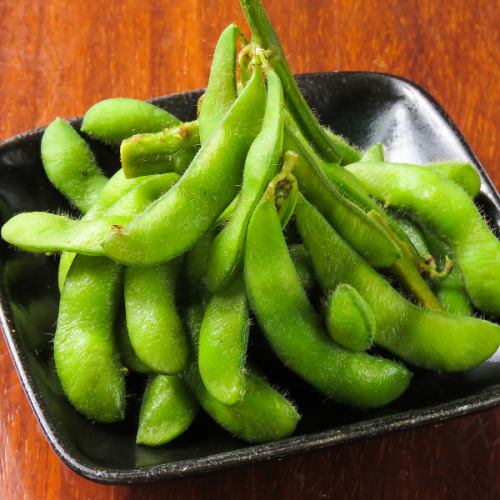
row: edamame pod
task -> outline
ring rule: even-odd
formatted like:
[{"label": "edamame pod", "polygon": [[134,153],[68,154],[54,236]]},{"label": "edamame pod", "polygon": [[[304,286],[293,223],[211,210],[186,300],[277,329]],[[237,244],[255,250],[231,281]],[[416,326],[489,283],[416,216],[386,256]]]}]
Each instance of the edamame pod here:
[{"label": "edamame pod", "polygon": [[372,195],[383,201],[387,205],[406,211],[418,220],[419,224],[447,243],[451,248],[462,273],[468,295],[476,308],[483,312],[500,317],[500,242],[492,233],[478,211],[470,197],[456,184],[428,169],[412,165],[377,163],[357,163],[346,167],[358,177]]},{"label": "edamame pod", "polygon": [[108,209],[105,214],[95,219],[75,220],[64,216],[43,212],[30,212],[18,214],[9,220],[2,228],[1,235],[4,240],[26,251],[39,252],[69,251],[87,255],[104,255],[102,243],[109,233],[110,228],[118,232],[139,213],[144,210],[159,196],[170,188],[180,178],[177,174],[169,173],[156,176],[151,176]]},{"label": "edamame pod", "polygon": [[199,336],[198,353],[198,360],[199,370],[203,383],[210,394],[222,403],[229,405],[234,404],[241,399],[243,393],[245,373],[245,359],[247,350],[249,326],[249,316],[244,284],[242,277],[237,277],[234,281],[212,296],[206,307]]},{"label": "edamame pod", "polygon": [[152,132],[158,132],[166,128],[172,127],[180,124],[179,120],[168,112],[154,105],[140,100],[128,98],[109,98],[101,101],[93,105],[84,115],[81,130],[91,137],[112,145],[118,145],[124,140],[136,134]]},{"label": "edamame pod", "polygon": [[442,312],[433,311],[415,306],[402,297],[387,281],[370,267],[341,237],[320,213],[310,203],[300,196],[296,211],[297,226],[301,237],[309,253],[319,282],[325,292],[335,289],[340,283],[348,283],[356,289],[371,308],[375,316],[376,325],[375,342],[403,360],[418,366],[437,371],[454,372],[466,370],[478,365],[493,354],[500,344],[500,326],[480,319],[457,316]]},{"label": "edamame pod", "polygon": [[[322,326],[319,318],[307,299],[288,251],[274,203],[274,194],[267,189],[253,214],[249,225],[245,255],[244,275],[249,302],[266,337],[272,348],[284,364],[317,389],[335,401],[355,407],[368,408],[383,406],[399,397],[407,388],[411,377],[410,372],[400,364],[388,360],[346,350],[332,342]],[[321,233],[316,233],[316,240],[323,239]]]},{"label": "edamame pod", "polygon": [[221,34],[217,43],[212,61],[211,69],[208,84],[200,107],[199,118],[200,138],[203,145],[215,131],[218,125],[235,100],[237,95],[236,74],[236,48],[237,36],[241,33],[238,27],[234,24],[230,24]]},{"label": "edamame pod", "polygon": [[241,6],[256,42],[271,54],[270,61],[282,83],[288,107],[304,133],[322,156],[327,160],[334,162],[347,163],[358,161],[361,155],[357,150],[348,144],[341,138],[324,129],[319,123],[302,95],[289,67],[278,37],[268,18],[260,0],[240,0]]},{"label": "edamame pod", "polygon": [[326,313],[326,322],[327,328],[332,338],[342,346],[355,351],[365,351],[369,349],[373,342],[375,327],[375,320],[373,312],[370,307],[356,290],[348,284],[340,284],[332,293],[329,300]]},{"label": "edamame pod", "polygon": [[131,178],[174,171],[178,173],[184,172],[197,151],[200,142],[198,121],[181,124],[172,128],[153,133],[137,134],[121,142],[120,155],[122,167],[126,177]]},{"label": "edamame pod", "polygon": [[175,297],[175,286],[180,264],[175,260],[162,265],[142,268],[126,268],[124,283],[125,306],[127,327],[130,341],[138,358],[155,373],[174,374],[179,372],[185,368],[189,354],[189,345],[183,329],[182,322],[176,310]]},{"label": "edamame pod", "polygon": [[97,165],[94,155],[85,141],[67,122],[58,117],[47,127],[42,137],[41,146],[41,153],[44,170],[51,183],[72,203],[83,213],[89,210],[96,201],[100,192],[108,181]]},{"label": "edamame pod", "polygon": [[401,256],[401,252],[389,237],[384,229],[368,218],[365,212],[355,204],[344,198],[310,157],[301,143],[295,139],[294,135],[288,132],[292,129],[288,128],[285,137],[285,148],[296,151],[299,157],[294,170],[294,174],[298,179],[301,191],[311,198],[323,214],[341,230],[345,238],[375,267],[388,267],[395,263]]},{"label": "edamame pod", "polygon": [[445,161],[428,164],[427,168],[452,181],[459,185],[469,196],[473,198],[479,194],[481,183],[481,179],[479,173],[473,165],[467,162],[451,161]]},{"label": "edamame pod", "polygon": [[[135,187],[148,180],[144,178],[140,179],[126,179],[121,168],[109,179],[104,187],[100,192],[96,201],[83,217],[82,220],[90,220],[95,218],[99,215],[104,212]],[[73,261],[76,254],[72,252],[62,252],[58,269],[58,286],[60,291],[62,290],[66,276]]]},{"label": "edamame pod", "polygon": [[241,172],[248,148],[260,129],[266,93],[261,73],[256,67],[251,79],[208,141],[202,146],[195,158],[176,186],[159,199],[121,231],[112,233],[103,245],[107,255],[119,262],[129,265],[151,265],[167,261],[185,252],[207,231],[235,196],[241,179]]},{"label": "edamame pod", "polygon": [[120,364],[114,338],[114,325],[121,285],[121,268],[108,259],[78,255],[75,259],[66,280],[61,296],[58,320],[54,340],[54,353],[57,373],[65,393],[72,405],[80,412],[89,418],[101,422],[115,422],[124,418],[125,408],[125,392],[124,369]]},{"label": "edamame pod", "polygon": [[281,158],[283,146],[283,129],[284,109],[283,92],[279,78],[273,70],[269,69],[267,73],[268,88],[265,112],[261,130],[248,151],[243,172],[243,181],[236,207],[228,223],[220,232],[215,239],[210,251],[207,279],[210,290],[214,292],[220,289],[233,278],[240,264],[249,218],[267,184],[275,174]]},{"label": "edamame pod", "polygon": [[180,377],[175,375],[154,375],[149,379],[143,396],[139,418],[139,424],[135,443],[150,446],[158,446],[168,443],[183,433],[189,427],[196,417],[198,405]]},{"label": "edamame pod", "polygon": [[[288,436],[293,433],[300,418],[299,414],[293,404],[251,369],[247,371],[244,382],[242,399],[233,405],[225,405],[212,396],[206,389],[199,374],[197,361],[193,360],[190,366],[183,376],[184,379],[202,407],[220,426],[239,438],[251,443],[261,443],[278,440]],[[191,306],[186,313],[186,322],[195,346],[203,315],[201,306]]]}]

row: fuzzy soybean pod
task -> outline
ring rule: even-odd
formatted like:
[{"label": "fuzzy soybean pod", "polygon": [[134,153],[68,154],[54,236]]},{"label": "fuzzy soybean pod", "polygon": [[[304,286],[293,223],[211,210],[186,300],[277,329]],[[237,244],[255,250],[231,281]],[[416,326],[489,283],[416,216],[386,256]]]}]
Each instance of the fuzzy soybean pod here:
[{"label": "fuzzy soybean pod", "polygon": [[128,223],[163,193],[169,189],[179,178],[178,174],[168,173],[155,176],[149,176],[147,180],[128,193],[105,212],[98,217],[87,220],[76,220],[64,216],[43,212],[30,212],[18,214],[9,220],[2,228],[2,237],[8,242],[26,251],[39,252],[69,251],[89,255],[103,255],[104,251],[101,244],[111,229],[119,232],[124,225]]},{"label": "fuzzy soybean pod", "polygon": [[81,130],[91,137],[112,145],[118,145],[127,138],[139,133],[158,132],[166,128],[172,127],[180,124],[179,120],[168,112],[154,105],[140,100],[128,98],[109,98],[95,104],[84,114]]},{"label": "fuzzy soybean pod", "polygon": [[443,161],[429,164],[426,168],[438,173],[438,174],[451,180],[460,186],[467,194],[473,198],[479,193],[481,185],[481,179],[478,171],[471,163],[455,161]]},{"label": "fuzzy soybean pod", "polygon": [[89,418],[101,422],[115,422],[123,419],[125,411],[125,393],[124,368],[120,363],[114,337],[114,325],[122,282],[121,277],[121,268],[107,258],[90,257],[78,255],[75,259],[66,280],[61,296],[57,326],[54,339],[54,351],[56,370],[65,393],[72,405],[80,412]]},{"label": "fuzzy soybean pod", "polygon": [[224,116],[236,99],[237,94],[236,73],[236,63],[237,37],[241,35],[240,29],[234,24],[230,24],[224,30],[220,36],[216,46],[212,62],[208,84],[200,107],[199,118],[200,139],[202,144],[205,143],[214,132]]},{"label": "fuzzy soybean pod", "polygon": [[349,349],[356,351],[365,351],[369,349],[373,342],[375,330],[375,320],[373,312],[368,304],[354,288],[347,284],[341,284],[334,290],[329,299],[326,312],[326,322],[327,328],[332,338],[341,345]]},{"label": "fuzzy soybean pod", "polygon": [[100,192],[104,187],[108,180],[98,167],[94,156],[86,142],[73,128],[70,124],[58,117],[47,127],[42,137],[41,146],[41,156],[45,172],[51,183],[77,207],[83,213],[89,210],[96,201]]},{"label": "fuzzy soybean pod", "polygon": [[299,182],[301,191],[307,195],[327,218],[339,228],[345,238],[375,267],[388,267],[395,263],[401,256],[401,252],[390,238],[386,231],[369,218],[362,209],[344,197],[328,179],[317,164],[313,160],[295,134],[290,133],[292,130],[287,122],[285,141],[285,148],[296,152],[300,155],[293,171]]},{"label": "fuzzy soybean pod", "polygon": [[496,317],[500,317],[500,242],[490,230],[467,193],[454,183],[425,168],[411,165],[376,163],[357,163],[346,167],[356,175],[371,193],[387,205],[406,211],[419,222],[421,226],[449,245],[462,272],[467,292],[474,306],[481,311]]},{"label": "fuzzy soybean pod", "polygon": [[176,308],[175,297],[176,282],[181,262],[174,260],[162,265],[142,268],[125,268],[124,290],[127,327],[130,341],[138,358],[155,373],[174,374],[179,372],[185,368],[189,354],[189,344],[184,332],[183,325]]},{"label": "fuzzy soybean pod", "polygon": [[214,292],[220,289],[232,279],[239,268],[243,251],[247,227],[251,215],[266,186],[275,174],[281,158],[283,146],[283,132],[284,110],[283,92],[280,81],[277,75],[272,69],[268,69],[267,74],[268,90],[267,94],[266,107],[261,130],[249,149],[246,159],[243,172],[243,182],[236,207],[228,223],[220,232],[215,239],[210,252],[207,278],[210,290]]},{"label": "fuzzy soybean pod", "polygon": [[[249,303],[271,347],[285,365],[318,390],[335,401],[351,406],[362,408],[370,408],[384,406],[397,398],[407,389],[411,376],[410,372],[400,364],[381,358],[346,350],[333,342],[323,327],[320,319],[307,299],[288,251],[274,203],[274,194],[267,189],[253,214],[249,225],[245,255],[244,274]],[[322,233],[317,233],[316,238],[320,244],[323,237]]]},{"label": "fuzzy soybean pod", "polygon": [[139,417],[139,422],[136,440],[137,445],[158,446],[168,443],[186,431],[196,417],[198,406],[196,401],[181,378],[176,375],[154,375],[149,378],[143,397]]},{"label": "fuzzy soybean pod", "polygon": [[[250,443],[261,443],[279,440],[288,436],[293,433],[300,418],[298,411],[290,401],[277,390],[272,387],[263,377],[250,368],[246,372],[244,380],[242,396],[240,400],[231,406],[222,403],[210,394],[205,387],[199,373],[197,362],[194,358],[183,377],[195,397],[206,413],[222,427],[230,433],[239,438]],[[192,305],[186,312],[186,324],[194,345],[196,346],[203,315],[203,308],[198,305]]]},{"label": "fuzzy soybean pod", "polygon": [[[139,185],[148,180],[144,178],[140,179],[128,179],[124,176],[124,172],[121,168],[109,179],[104,187],[100,192],[96,201],[83,217],[82,220],[92,220],[104,212],[119,200],[123,196]],[[58,284],[59,290],[62,290],[65,279],[67,274],[76,254],[72,252],[62,252],[58,269]]]},{"label": "fuzzy soybean pod", "polygon": [[491,356],[500,345],[500,326],[480,319],[458,316],[443,312],[434,311],[416,306],[404,298],[381,276],[375,271],[348,245],[327,221],[306,199],[300,196],[296,211],[296,219],[299,233],[311,257],[316,276],[325,293],[335,289],[340,283],[347,283],[356,289],[373,311],[376,323],[375,342],[401,359],[417,366],[437,371],[452,372],[464,371],[479,364]]},{"label": "fuzzy soybean pod", "polygon": [[241,399],[243,393],[245,373],[245,359],[247,350],[249,326],[249,317],[245,289],[242,277],[236,277],[232,282],[214,294],[211,298],[206,307],[199,336],[198,353],[199,372],[206,388],[211,395],[224,404],[232,405]]},{"label": "fuzzy soybean pod", "polygon": [[174,171],[180,174],[185,170],[196,153],[200,143],[198,121],[183,123],[174,127],[157,132],[151,133],[138,134],[122,141],[120,148],[121,164],[126,177],[131,178]]},{"label": "fuzzy soybean pod", "polygon": [[136,218],[121,231],[112,233],[103,245],[107,255],[118,262],[129,265],[152,265],[167,261],[185,252],[211,227],[217,218],[237,194],[246,155],[251,144],[260,129],[264,108],[266,91],[261,73],[257,68],[252,75],[251,79],[208,141],[204,143],[189,167],[176,185]]},{"label": "fuzzy soybean pod", "polygon": [[252,32],[253,38],[261,47],[270,52],[269,60],[282,82],[288,107],[304,133],[325,160],[342,163],[347,163],[358,161],[361,155],[358,151],[341,138],[322,127],[305,100],[297,84],[289,66],[277,35],[268,17],[260,0],[240,0],[241,6]]},{"label": "fuzzy soybean pod", "polygon": [[307,250],[303,244],[291,244],[288,248],[291,257],[293,261],[301,283],[304,289],[308,291],[314,288],[315,282],[314,272],[312,268],[312,264]]}]

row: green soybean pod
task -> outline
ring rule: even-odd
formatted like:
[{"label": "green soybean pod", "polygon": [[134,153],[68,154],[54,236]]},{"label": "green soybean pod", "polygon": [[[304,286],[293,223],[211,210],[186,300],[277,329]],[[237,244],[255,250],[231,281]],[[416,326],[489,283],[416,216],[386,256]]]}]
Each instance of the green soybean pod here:
[{"label": "green soybean pod", "polygon": [[366,259],[375,267],[388,267],[395,263],[401,256],[401,252],[395,244],[389,237],[384,229],[368,218],[365,212],[359,207],[344,197],[328,179],[316,164],[310,157],[300,141],[296,140],[296,136],[288,132],[292,129],[288,128],[285,137],[285,148],[295,151],[300,155],[294,170],[294,174],[297,178],[302,192],[309,196],[320,210],[331,222],[335,224],[350,243],[361,252]]},{"label": "green soybean pod", "polygon": [[199,115],[199,124],[201,144],[205,143],[214,132],[224,116],[236,99],[237,94],[236,75],[236,48],[237,36],[241,33],[238,27],[234,24],[230,24],[224,30],[220,36],[216,46],[212,62],[209,80],[201,105]]},{"label": "green soybean pod", "polygon": [[[143,178],[127,179],[122,169],[120,169],[110,178],[104,187],[100,192],[96,201],[89,210],[83,217],[82,220],[91,220],[103,213],[121,198],[144,182],[148,182],[148,178]],[[58,269],[58,284],[59,290],[62,290],[66,276],[73,261],[76,254],[72,252],[62,252]]]},{"label": "green soybean pod", "polygon": [[151,369],[144,364],[137,356],[130,342],[125,321],[123,318],[116,332],[116,341],[120,359],[125,367],[137,373],[150,373]]},{"label": "green soybean pod", "polygon": [[272,69],[268,69],[267,74],[268,88],[265,112],[261,130],[249,149],[244,166],[242,186],[234,212],[227,223],[215,238],[210,252],[207,277],[210,290],[214,292],[220,289],[232,279],[239,268],[249,219],[254,208],[268,183],[275,174],[281,158],[283,146],[283,134],[284,104],[282,87],[279,78]]},{"label": "green soybean pod", "polygon": [[274,203],[274,194],[267,189],[251,218],[248,232],[245,256],[244,274],[249,303],[271,347],[285,365],[318,390],[337,402],[361,408],[371,408],[385,405],[399,397],[407,389],[411,376],[410,372],[400,364],[388,360],[346,350],[331,341],[321,325],[321,321],[307,299],[288,251]]},{"label": "green soybean pod", "polygon": [[168,112],[154,105],[140,100],[128,98],[109,98],[94,104],[84,115],[81,130],[91,137],[112,145],[118,145],[124,140],[136,134],[150,132],[158,132],[166,128],[172,127],[180,124],[179,120]]},{"label": "green soybean pod", "polygon": [[123,226],[130,222],[136,214],[141,212],[159,196],[166,191],[178,180],[179,176],[173,172],[156,176],[149,176],[147,180],[128,193],[99,217],[85,220],[75,220],[64,216],[43,212],[30,212],[18,214],[9,220],[2,228],[2,237],[10,243],[26,251],[40,252],[69,251],[89,255],[103,255],[102,242],[109,233],[110,229],[119,232]]},{"label": "green soybean pod", "polygon": [[124,283],[125,306],[127,326],[130,341],[138,358],[155,373],[174,374],[183,370],[187,364],[189,353],[189,344],[185,334],[181,320],[177,312],[175,300],[175,291],[180,262],[175,260],[162,265],[143,268],[126,268]]},{"label": "green soybean pod", "polygon": [[41,156],[45,172],[51,183],[83,213],[89,210],[96,201],[100,192],[104,187],[108,180],[98,167],[94,155],[85,141],[67,122],[58,117],[48,126],[43,134],[41,144]]},{"label": "green soybean pod", "polygon": [[152,265],[167,261],[185,252],[210,228],[220,214],[230,203],[238,192],[238,186],[241,182],[241,173],[248,149],[260,128],[266,94],[264,82],[260,71],[256,68],[251,79],[208,141],[204,143],[195,158],[178,183],[121,231],[112,233],[103,245],[107,255],[118,262],[128,265]]},{"label": "green soybean pod", "polygon": [[382,144],[378,143],[371,146],[364,152],[359,161],[361,162],[374,161],[384,161],[384,152]]},{"label": "green soybean pod", "polygon": [[401,296],[388,282],[368,265],[341,237],[315,207],[300,196],[296,211],[296,219],[299,233],[311,257],[316,276],[325,294],[342,283],[348,283],[357,290],[374,312],[376,324],[375,343],[407,362],[428,369],[447,372],[455,372],[467,370],[481,363],[493,354],[500,344],[500,326],[480,319],[454,315],[422,308],[414,305]]},{"label": "green soybean pod", "polygon": [[[248,369],[244,381],[243,394],[241,399],[233,405],[227,405],[220,402],[209,393],[205,387],[199,373],[197,360],[193,360],[189,367],[183,375],[185,381],[206,413],[222,427],[235,436],[250,443],[261,443],[278,440],[286,437],[293,433],[301,417],[294,406],[286,397],[276,390],[261,376],[255,373],[252,369]],[[186,313],[186,324],[195,345],[196,345],[203,314],[202,307],[194,305],[189,308]]]},{"label": "green soybean pod", "polygon": [[327,328],[332,338],[342,346],[355,351],[365,351],[369,349],[373,343],[375,328],[375,320],[373,312],[368,304],[354,288],[347,284],[340,284],[332,293],[328,302],[326,314],[326,322]]},{"label": "green soybean pod", "polygon": [[448,161],[430,163],[426,168],[430,169],[438,174],[451,180],[460,186],[467,194],[473,198],[478,195],[481,185],[481,179],[479,173],[470,162]]},{"label": "green soybean pod", "polygon": [[166,444],[185,432],[194,420],[198,410],[198,405],[180,377],[176,375],[154,375],[149,378],[142,400],[139,418],[139,424],[136,439],[137,444],[152,446],[158,446]]},{"label": "green soybean pod", "polygon": [[419,222],[421,226],[449,245],[462,272],[467,292],[474,306],[481,311],[496,317],[500,316],[500,242],[491,231],[467,193],[453,182],[428,169],[412,165],[377,163],[352,163],[347,168],[357,176],[373,196],[381,200],[387,205],[406,211]]},{"label": "green soybean pod", "polygon": [[120,267],[108,259],[78,255],[75,259],[68,275],[62,292],[56,331],[54,339],[54,353],[57,373],[64,391],[70,402],[77,410],[89,418],[101,422],[115,422],[124,418],[125,406],[125,393],[124,370],[120,363],[114,337],[114,325],[122,281]]},{"label": "green soybean pod", "polygon": [[173,171],[182,173],[196,154],[200,141],[198,122],[184,123],[159,132],[138,134],[122,141],[120,148],[120,155],[122,168],[126,177],[131,178]]},{"label": "green soybean pod", "polygon": [[206,307],[199,335],[198,354],[199,371],[204,384],[210,394],[222,403],[229,405],[234,404],[241,399],[243,393],[245,373],[245,359],[247,350],[249,326],[249,316],[244,284],[242,278],[237,276],[235,280],[212,296]]}]

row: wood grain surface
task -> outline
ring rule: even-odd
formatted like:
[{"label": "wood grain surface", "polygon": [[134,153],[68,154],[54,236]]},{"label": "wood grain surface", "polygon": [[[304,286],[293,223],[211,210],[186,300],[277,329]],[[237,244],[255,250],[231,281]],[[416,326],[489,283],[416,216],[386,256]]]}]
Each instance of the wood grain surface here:
[{"label": "wood grain surface", "polygon": [[[274,498],[438,498],[491,499],[500,497],[500,408],[453,421],[287,459],[160,484],[128,487],[101,486],[82,479],[64,466],[46,442],[26,400],[3,340],[0,344],[0,499],[133,499],[162,498],[173,499]],[[93,102],[112,96],[148,97],[205,86],[211,54],[219,32],[230,22],[244,23],[237,0],[0,0],[0,140],[21,131],[46,124],[57,115],[67,117],[83,113]],[[451,115],[499,187],[500,175],[498,135],[500,130],[499,44],[500,8],[496,0],[266,0],[266,6],[284,44],[295,72],[334,70],[377,70],[401,75],[427,88]]]}]

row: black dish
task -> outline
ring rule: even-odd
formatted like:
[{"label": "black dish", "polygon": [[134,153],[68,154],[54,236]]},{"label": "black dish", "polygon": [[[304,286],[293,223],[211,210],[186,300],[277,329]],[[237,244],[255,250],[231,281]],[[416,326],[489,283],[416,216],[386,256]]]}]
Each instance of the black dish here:
[{"label": "black dish", "polygon": [[[327,401],[282,369],[274,370],[272,382],[285,381],[303,416],[296,433],[288,439],[264,445],[251,446],[229,436],[202,414],[186,434],[169,445],[156,449],[136,446],[134,441],[137,415],[137,398],[131,398],[126,421],[117,425],[100,425],[91,423],[73,410],[62,394],[51,361],[50,341],[56,319],[58,299],[56,280],[57,262],[54,258],[24,254],[11,249],[3,241],[0,245],[0,320],[8,346],[30,403],[51,445],[68,466],[89,479],[107,483],[133,483],[165,479],[237,465],[276,458],[454,417],[500,404],[500,351],[481,366],[464,374],[444,375],[417,370],[409,390],[401,399],[384,409],[366,412],[349,410]],[[500,231],[500,198],[488,176],[458,130],[435,100],[419,87],[403,79],[379,73],[341,72],[299,76],[299,84],[307,99],[322,121],[360,147],[383,141],[389,160],[422,163],[446,159],[470,160],[482,175],[482,187],[478,202],[496,231]],[[0,211],[2,224],[15,213],[34,210],[71,211],[64,199],[52,188],[44,174],[40,159],[40,141],[43,129],[37,129],[14,137],[0,144]],[[154,103],[171,111],[182,119],[193,119],[199,90],[155,99]],[[91,143],[100,164],[111,172],[118,167],[118,152],[97,143]],[[140,395],[142,379],[131,379],[129,391]]]}]

